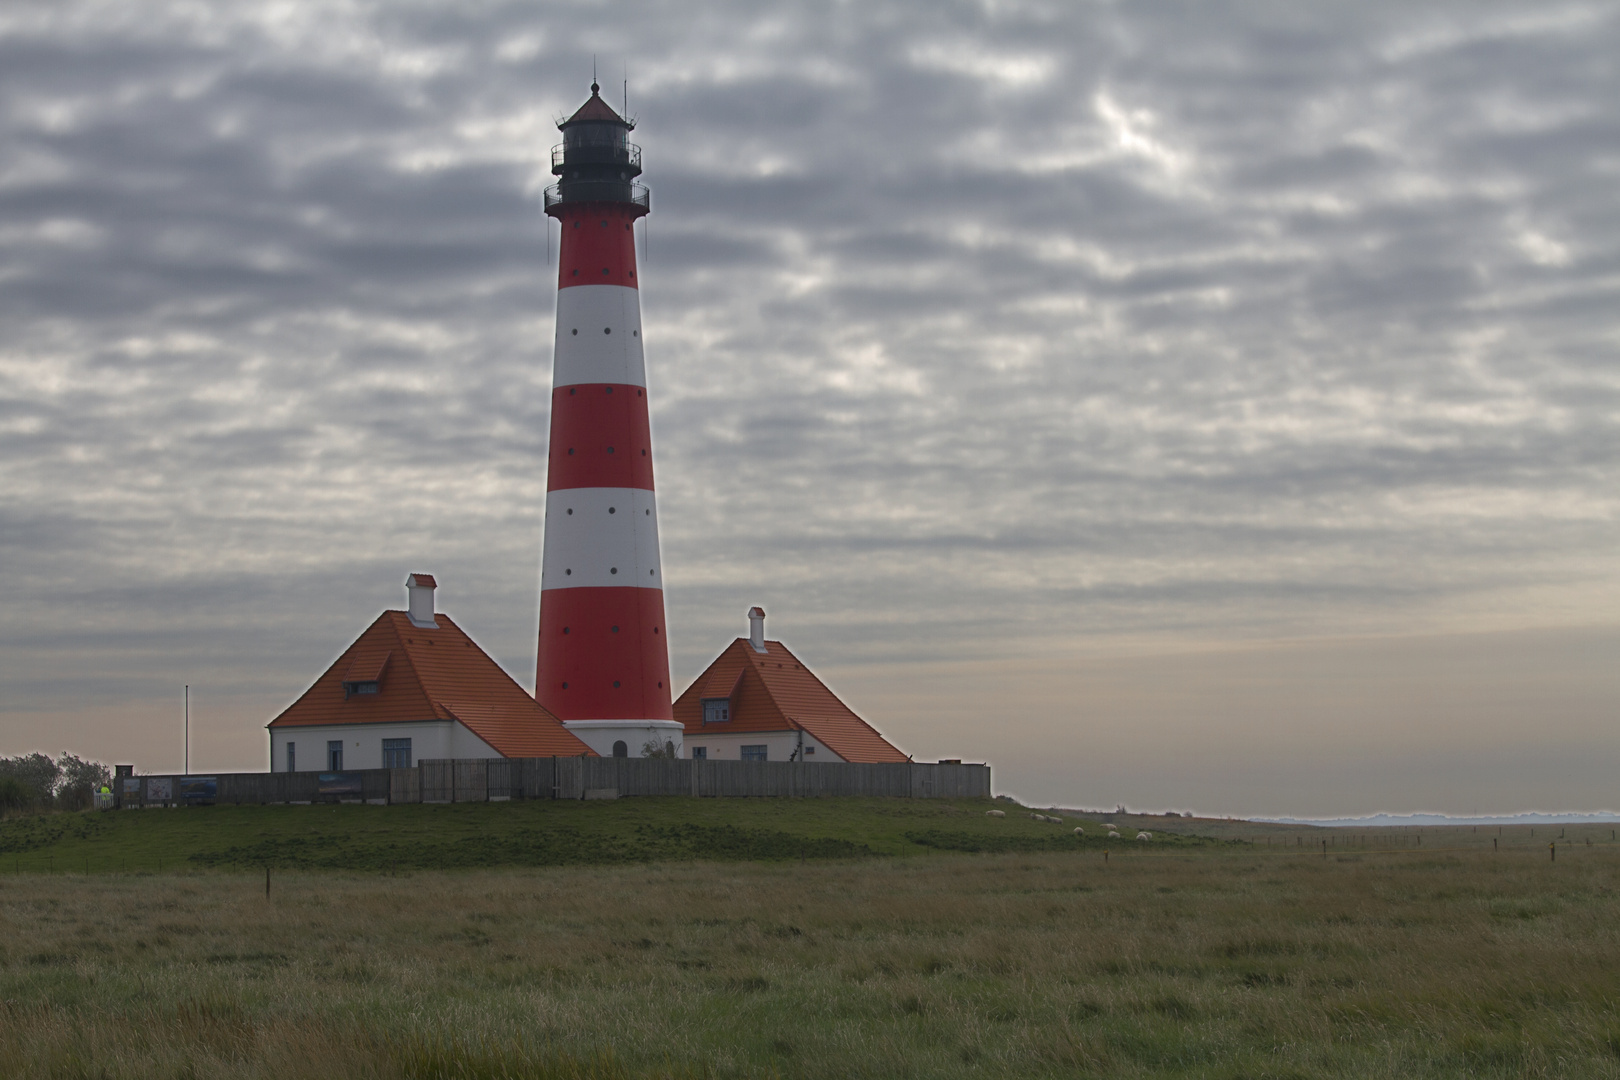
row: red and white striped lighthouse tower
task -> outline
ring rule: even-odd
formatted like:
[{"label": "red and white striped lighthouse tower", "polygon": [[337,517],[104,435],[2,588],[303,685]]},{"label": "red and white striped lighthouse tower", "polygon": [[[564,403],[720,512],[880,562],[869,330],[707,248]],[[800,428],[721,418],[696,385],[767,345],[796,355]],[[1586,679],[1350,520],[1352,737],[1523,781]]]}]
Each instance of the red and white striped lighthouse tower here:
[{"label": "red and white striped lighthouse tower", "polygon": [[633,225],[651,209],[648,190],[634,180],[641,172],[640,149],[627,139],[635,124],[604,103],[594,82],[590,99],[560,126],[564,140],[551,154],[558,183],[545,192],[545,211],[562,225],[535,698],[600,755],[640,756],[649,743],[680,751],[683,726],[673,721]]}]

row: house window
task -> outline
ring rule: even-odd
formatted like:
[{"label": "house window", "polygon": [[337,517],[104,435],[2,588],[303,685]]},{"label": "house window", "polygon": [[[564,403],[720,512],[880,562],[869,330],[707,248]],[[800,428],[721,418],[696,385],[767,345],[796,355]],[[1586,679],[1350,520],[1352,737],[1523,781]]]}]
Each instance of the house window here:
[{"label": "house window", "polygon": [[286,747],[287,773],[296,772],[295,743],[289,741]]},{"label": "house window", "polygon": [[807,756],[814,755],[817,749],[813,746],[806,746],[804,749],[804,754]]},{"label": "house window", "polygon": [[343,742],[339,740],[332,740],[327,742],[328,762],[328,771],[337,772],[343,770]]},{"label": "house window", "polygon": [[376,680],[366,681],[344,682],[344,686],[346,699],[358,695],[376,695],[379,691],[379,684]]},{"label": "house window", "polygon": [[702,703],[703,707],[703,718],[705,723],[725,722],[729,720],[729,699],[722,698],[720,699],[704,699]]},{"label": "house window", "polygon": [[741,749],[741,761],[768,761],[768,745],[743,745]]},{"label": "house window", "polygon": [[626,742],[622,740],[617,740],[613,745],[612,752],[612,756],[616,758],[628,758],[628,748]]},{"label": "house window", "polygon": [[691,748],[691,758],[694,760],[707,760],[707,748],[704,746],[695,746]]},{"label": "house window", "polygon": [[411,739],[382,739],[383,767],[388,768],[410,768],[412,763]]}]

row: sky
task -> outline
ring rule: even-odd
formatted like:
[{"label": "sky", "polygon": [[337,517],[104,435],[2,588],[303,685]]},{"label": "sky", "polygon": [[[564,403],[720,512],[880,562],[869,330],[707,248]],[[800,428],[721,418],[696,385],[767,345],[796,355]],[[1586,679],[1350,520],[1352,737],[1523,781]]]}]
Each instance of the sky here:
[{"label": "sky", "polygon": [[681,688],[746,627],[748,606],[862,715],[915,757],[990,761],[998,790],[1046,804],[1294,816],[1620,809],[1620,329],[1620,7],[1604,3],[727,3],[67,3],[0,6],[0,755],[64,751],[161,772],[183,764],[182,686],[190,684],[193,770],[266,768],[265,728],[383,609],[403,607],[406,573],[433,572],[445,610],[523,684],[532,687],[555,297],[554,240],[540,206],[558,119],[585,100],[595,64],[609,100],[629,99],[655,211],[641,229],[642,294],[673,675]]}]

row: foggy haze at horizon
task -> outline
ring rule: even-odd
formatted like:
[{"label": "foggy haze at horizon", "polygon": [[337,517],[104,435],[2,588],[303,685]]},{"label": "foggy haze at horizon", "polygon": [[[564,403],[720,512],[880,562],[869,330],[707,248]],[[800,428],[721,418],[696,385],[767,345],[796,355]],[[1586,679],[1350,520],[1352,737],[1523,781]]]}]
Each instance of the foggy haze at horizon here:
[{"label": "foggy haze at horizon", "polygon": [[865,719],[910,754],[992,762],[997,790],[1047,804],[1298,817],[1619,809],[1620,591],[1615,524],[1620,495],[1620,119],[1620,7],[1596,3],[1328,6],[1064,3],[636,6],[488,4],[477,9],[310,1],[258,8],[80,3],[0,10],[0,537],[8,613],[0,634],[0,754],[64,750],[157,772],[181,767],[180,686],[192,684],[194,771],[266,768],[265,723],[303,691],[419,571],[438,576],[440,606],[527,688],[533,681],[555,289],[541,204],[557,122],[587,97],[593,54],[614,104],[626,68],[654,208],[643,237],[642,296],[673,676],[680,690],[745,626],[749,606]]}]

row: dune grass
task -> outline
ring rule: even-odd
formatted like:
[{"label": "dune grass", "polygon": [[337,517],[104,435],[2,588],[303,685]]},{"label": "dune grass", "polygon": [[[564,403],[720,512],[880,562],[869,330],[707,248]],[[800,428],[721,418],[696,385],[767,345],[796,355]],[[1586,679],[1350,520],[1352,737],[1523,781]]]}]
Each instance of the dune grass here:
[{"label": "dune grass", "polygon": [[[681,852],[669,860],[442,871],[274,870],[267,900],[263,872],[189,868],[179,872],[0,873],[0,1076],[392,1077],[875,1076],[930,1077],[1620,1077],[1620,848],[1575,845],[1553,862],[1540,850],[1306,854],[1225,845],[1095,848],[956,855],[900,846],[919,823],[902,814],[867,846],[925,852],[901,857],[706,861]],[[814,802],[743,804],[730,821],[689,822],[779,833]],[[865,811],[830,806],[820,829],[837,839],[833,818]],[[321,808],[281,808],[311,823]],[[201,811],[167,815],[196,829]]]}]

